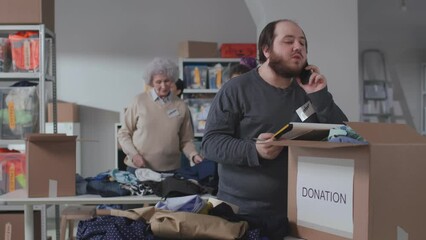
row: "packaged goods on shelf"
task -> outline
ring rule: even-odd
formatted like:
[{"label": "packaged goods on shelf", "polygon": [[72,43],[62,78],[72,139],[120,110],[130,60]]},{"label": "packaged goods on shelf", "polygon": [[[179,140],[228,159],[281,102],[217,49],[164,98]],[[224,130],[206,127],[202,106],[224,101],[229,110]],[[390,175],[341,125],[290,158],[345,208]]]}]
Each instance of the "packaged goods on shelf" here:
[{"label": "packaged goods on shelf", "polygon": [[185,102],[187,103],[190,110],[194,126],[194,133],[203,133],[205,129],[206,122],[208,113],[213,99],[186,99]]},{"label": "packaged goods on shelf", "polygon": [[1,139],[24,139],[25,134],[37,132],[39,131],[39,123],[38,119],[39,111],[38,88],[37,86],[32,86],[28,87],[16,87],[0,88],[1,100],[0,107]]},{"label": "packaged goods on shelf", "polygon": [[226,83],[229,79],[229,74],[231,66],[230,62],[228,65],[224,66],[223,65],[219,63],[212,67],[208,67],[208,80],[209,78],[208,87],[210,89],[220,89],[224,83]]},{"label": "packaged goods on shelf", "polygon": [[197,65],[192,66],[185,66],[184,69],[184,81],[187,87],[191,89],[206,89],[207,87],[207,78],[208,68],[207,66],[199,65]]},{"label": "packaged goods on shelf", "polygon": [[39,61],[39,37],[38,32],[32,31],[22,31],[9,35],[10,45],[11,43],[12,61],[12,70],[15,72],[34,72],[38,71],[40,62]]},{"label": "packaged goods on shelf", "polygon": [[0,195],[5,193],[14,191],[18,189],[24,189],[26,186],[26,181],[25,168],[26,170],[25,154],[21,153],[7,152],[1,152],[0,155]]},{"label": "packaged goods on shelf", "polygon": [[8,38],[1,38],[0,36],[0,72],[5,72],[9,71],[10,63],[11,63],[10,46],[10,42]]},{"label": "packaged goods on shelf", "polygon": [[216,64],[215,66],[211,67],[208,68],[208,76],[209,80],[208,85],[209,89],[218,89],[222,86],[223,82],[223,68],[221,64]]}]

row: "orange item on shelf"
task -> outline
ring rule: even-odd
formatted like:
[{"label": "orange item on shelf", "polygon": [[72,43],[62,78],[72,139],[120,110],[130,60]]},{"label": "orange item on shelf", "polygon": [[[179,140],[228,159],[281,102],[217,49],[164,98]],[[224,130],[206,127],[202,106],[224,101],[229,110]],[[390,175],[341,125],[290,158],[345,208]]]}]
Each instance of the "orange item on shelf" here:
[{"label": "orange item on shelf", "polygon": [[11,46],[12,58],[12,66],[14,71],[37,71],[39,67],[39,37],[38,32],[32,31],[21,31],[14,34],[10,34],[9,38]]}]

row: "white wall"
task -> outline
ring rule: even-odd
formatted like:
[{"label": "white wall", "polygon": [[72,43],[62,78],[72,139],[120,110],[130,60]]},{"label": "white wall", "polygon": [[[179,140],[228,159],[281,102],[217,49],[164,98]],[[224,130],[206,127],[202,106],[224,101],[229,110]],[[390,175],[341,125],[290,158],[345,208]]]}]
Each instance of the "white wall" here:
[{"label": "white wall", "polygon": [[82,142],[82,174],[87,177],[114,167],[114,123],[118,121],[120,113],[133,97],[143,89],[142,75],[145,64],[154,57],[161,56],[178,59],[178,42],[186,40],[225,42],[256,42],[256,28],[243,0],[125,0],[120,1],[106,0],[55,0],[55,19],[57,42],[58,99],[82,104],[81,120],[82,137],[89,141]]},{"label": "white wall", "polygon": [[56,0],[56,28],[58,47],[58,95],[65,100],[76,101],[80,104],[111,110],[120,111],[129,103],[130,97],[135,95],[143,89],[142,80],[143,68],[145,64],[155,56],[165,56],[177,59],[178,42],[189,39],[194,40],[224,42],[252,42],[256,40],[256,31],[243,0],[235,0],[231,1],[223,0],[125,0],[121,1],[103,0],[75,0],[71,1],[61,0]]},{"label": "white wall", "polygon": [[338,104],[348,117],[350,121],[358,121],[360,110],[359,104],[358,61],[358,24],[357,1],[325,0],[317,0],[313,1],[305,0],[245,0],[252,15],[256,23],[258,34],[268,22],[275,20],[284,18],[294,20],[303,28],[308,40],[308,58],[310,63],[319,66],[321,73],[327,77],[329,91],[333,94],[335,102]]},{"label": "white wall", "polygon": [[303,28],[309,40],[309,61],[319,66],[322,72],[328,79],[330,89],[336,101],[352,121],[358,120],[359,112],[359,91],[354,91],[358,86],[358,54],[357,1],[323,0],[310,1],[306,0],[231,0],[125,0],[121,1],[103,0],[55,0],[55,12],[57,47],[58,99],[73,102],[82,105],[81,120],[82,138],[88,141],[82,143],[82,176],[91,176],[114,167],[114,123],[119,121],[120,113],[133,97],[143,89],[142,75],[145,64],[157,55],[177,59],[178,42],[188,40],[226,42],[257,42],[257,35],[267,22],[280,18],[288,18],[296,20]]}]

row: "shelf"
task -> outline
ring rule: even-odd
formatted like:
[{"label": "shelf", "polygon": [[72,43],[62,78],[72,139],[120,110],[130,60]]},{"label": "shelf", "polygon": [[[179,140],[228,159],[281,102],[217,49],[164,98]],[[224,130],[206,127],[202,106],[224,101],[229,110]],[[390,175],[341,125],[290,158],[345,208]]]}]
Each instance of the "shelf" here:
[{"label": "shelf", "polygon": [[204,134],[202,133],[194,133],[194,137],[203,137]]},{"label": "shelf", "polygon": [[241,60],[238,58],[180,58],[180,61],[186,63],[229,63],[238,62]]},{"label": "shelf", "polygon": [[[183,90],[183,98],[188,105],[189,109],[191,112],[194,129],[194,138],[202,138],[208,112],[212,101],[215,96],[219,91],[220,87],[229,80],[229,73],[232,67],[240,62],[240,58],[179,58],[179,63],[180,77],[184,82],[187,87],[190,87]],[[221,67],[217,66],[217,64],[223,65]]]},{"label": "shelf", "polygon": [[202,93],[210,93],[215,94],[220,90],[218,89],[184,89],[183,94],[187,94]]},{"label": "shelf", "polygon": [[49,29],[44,27],[44,24],[39,24],[41,25],[0,25],[0,31],[7,32],[26,31],[38,31],[43,32],[50,36],[54,36],[54,33]]},{"label": "shelf", "polygon": [[[0,72],[0,82],[16,82],[22,80],[26,80],[38,82],[38,98],[39,106],[46,106],[46,107],[39,107],[38,110],[38,131],[34,132],[45,133],[45,128],[47,105],[47,101],[53,100],[54,105],[53,109],[55,124],[55,133],[57,128],[56,125],[56,65],[55,61],[56,59],[55,45],[56,47],[55,34],[50,29],[46,28],[44,24],[35,24],[31,25],[27,24],[28,25],[0,25],[0,35],[7,35],[22,31],[33,31],[38,32],[38,38],[39,42],[38,51],[38,56],[39,62],[38,71],[32,72]],[[0,143],[2,146],[14,144],[25,144],[24,139],[0,139]],[[16,111],[20,111],[23,109],[16,109]],[[51,95],[50,99],[46,97]],[[18,134],[16,138],[19,138]]]},{"label": "shelf", "polygon": [[[38,51],[39,64],[37,72],[4,72],[0,73],[0,81],[7,82],[18,81],[24,79],[38,82],[38,102],[39,106],[37,115],[33,114],[32,117],[37,116],[37,121],[39,125],[38,130],[34,132],[45,133],[45,128],[47,105],[47,98],[50,88],[52,94],[54,121],[55,121],[54,132],[57,133],[57,128],[56,89],[56,52],[55,47],[56,43],[55,39],[55,35],[51,30],[46,28],[44,24],[36,24],[32,25],[0,25],[0,35],[1,37],[21,31],[34,31],[38,32],[38,38],[39,42],[38,47]],[[0,146],[21,151],[21,150],[25,150],[25,139],[0,139]],[[41,221],[42,238],[46,239],[46,213],[45,206],[42,205]],[[1,206],[0,211],[17,210],[15,206]],[[23,109],[17,109],[15,104],[15,111],[23,111]],[[23,135],[16,134],[16,138],[25,136]],[[46,85],[46,81],[50,81],[52,84]],[[28,55],[23,53],[22,53],[21,57]],[[31,132],[35,130],[29,130],[25,133]]]},{"label": "shelf", "polygon": [[16,145],[25,144],[25,140],[21,139],[23,140],[20,139],[16,140],[0,139],[0,146],[2,146],[13,145],[11,144]]},{"label": "shelf", "polygon": [[[38,72],[3,72],[1,73],[0,74],[0,79],[2,79],[2,81],[9,81],[16,81],[16,79],[31,79],[36,80],[40,78],[40,73]],[[54,77],[50,75],[46,75],[45,78],[50,81],[54,81]]]},{"label": "shelf", "polygon": [[[24,206],[22,205],[0,205],[0,211],[24,211]],[[40,205],[34,205],[33,208],[35,210],[41,210],[44,208]]]}]

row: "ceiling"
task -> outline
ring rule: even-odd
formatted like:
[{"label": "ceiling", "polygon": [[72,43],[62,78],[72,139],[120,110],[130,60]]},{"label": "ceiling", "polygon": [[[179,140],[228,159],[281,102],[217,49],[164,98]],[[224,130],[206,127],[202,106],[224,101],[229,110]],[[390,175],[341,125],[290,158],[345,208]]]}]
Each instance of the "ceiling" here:
[{"label": "ceiling", "polygon": [[[413,47],[426,47],[426,0],[358,0],[359,24],[359,34],[361,42],[368,42],[387,41],[400,43],[403,42]],[[406,10],[402,10],[402,5],[405,1]]]}]

